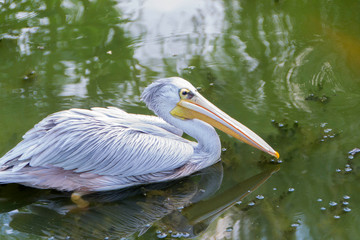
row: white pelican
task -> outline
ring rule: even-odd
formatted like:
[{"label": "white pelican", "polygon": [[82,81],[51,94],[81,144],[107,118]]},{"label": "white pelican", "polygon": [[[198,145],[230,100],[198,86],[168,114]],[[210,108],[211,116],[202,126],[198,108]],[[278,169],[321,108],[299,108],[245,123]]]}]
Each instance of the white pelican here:
[{"label": "white pelican", "polygon": [[[279,154],[275,151],[262,139],[242,124],[231,118],[200,95],[195,87],[185,80],[177,77],[172,77],[158,80],[149,85],[142,94],[142,99],[146,104],[158,117],[134,114],[129,114],[115,107],[103,108],[94,108],[90,110],[74,109],[58,112],[48,116],[36,125],[23,136],[23,140],[0,159],[0,184],[17,183],[38,188],[51,188],[63,191],[88,192],[112,190],[136,185],[169,180],[185,176],[211,165],[220,160],[221,146],[219,138],[213,126],[228,134],[249,144],[277,158]],[[183,131],[198,141],[193,142],[181,137]]]}]

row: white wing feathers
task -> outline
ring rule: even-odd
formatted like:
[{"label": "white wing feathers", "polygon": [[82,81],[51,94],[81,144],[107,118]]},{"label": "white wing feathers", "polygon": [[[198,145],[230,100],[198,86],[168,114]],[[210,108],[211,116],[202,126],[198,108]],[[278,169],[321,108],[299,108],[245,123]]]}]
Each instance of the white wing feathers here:
[{"label": "white wing feathers", "polygon": [[53,114],[44,119],[24,135],[22,141],[0,159],[0,169],[5,167],[10,168],[14,171],[18,171],[27,165],[34,167],[38,166],[47,167],[54,166],[77,172],[88,172],[101,175],[132,176],[167,171],[180,167],[188,162],[193,153],[192,142],[181,138],[182,131],[168,124],[158,117],[141,115],[129,114],[117,108],[93,108],[92,110],[72,109]]}]

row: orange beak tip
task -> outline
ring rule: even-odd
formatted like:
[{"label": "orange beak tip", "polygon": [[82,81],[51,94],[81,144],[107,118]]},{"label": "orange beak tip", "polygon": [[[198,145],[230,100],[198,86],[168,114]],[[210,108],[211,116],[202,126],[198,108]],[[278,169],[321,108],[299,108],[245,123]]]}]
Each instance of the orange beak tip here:
[{"label": "orange beak tip", "polygon": [[278,152],[276,150],[274,155],[278,160],[280,156]]}]

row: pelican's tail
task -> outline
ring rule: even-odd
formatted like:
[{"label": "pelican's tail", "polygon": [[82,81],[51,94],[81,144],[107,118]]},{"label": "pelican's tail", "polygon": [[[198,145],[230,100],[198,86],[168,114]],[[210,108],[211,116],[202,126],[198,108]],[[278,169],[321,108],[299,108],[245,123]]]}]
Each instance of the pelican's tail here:
[{"label": "pelican's tail", "polygon": [[11,170],[7,170],[9,169],[0,171],[0,184],[18,183],[23,183],[28,181],[30,177],[22,172],[14,172]]}]

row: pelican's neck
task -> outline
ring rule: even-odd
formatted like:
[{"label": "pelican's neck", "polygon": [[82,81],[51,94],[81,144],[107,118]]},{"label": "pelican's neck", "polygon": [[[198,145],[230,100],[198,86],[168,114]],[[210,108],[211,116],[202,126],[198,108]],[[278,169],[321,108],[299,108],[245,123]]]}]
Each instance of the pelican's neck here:
[{"label": "pelican's neck", "polygon": [[183,130],[187,134],[192,137],[196,139],[197,144],[194,148],[194,153],[192,161],[196,162],[197,164],[201,164],[202,167],[210,166],[216,162],[220,159],[221,149],[221,143],[218,135],[214,128],[210,125],[202,121],[197,119],[193,119],[185,120],[179,119],[173,116],[169,113],[159,114],[159,116],[172,125]]}]

